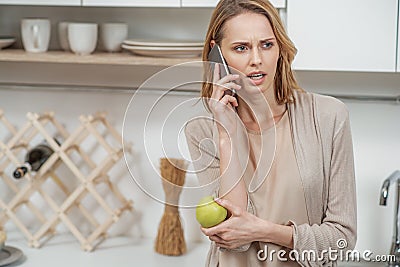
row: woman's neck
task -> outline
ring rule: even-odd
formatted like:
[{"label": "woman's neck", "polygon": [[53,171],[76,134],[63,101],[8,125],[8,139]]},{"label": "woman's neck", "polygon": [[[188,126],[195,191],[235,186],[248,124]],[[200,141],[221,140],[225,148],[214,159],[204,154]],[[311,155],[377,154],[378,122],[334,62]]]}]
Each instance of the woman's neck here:
[{"label": "woman's neck", "polygon": [[286,105],[280,105],[276,102],[275,97],[273,90],[268,90],[262,95],[258,95],[255,97],[247,97],[246,101],[240,98],[239,100],[239,104],[237,108],[238,114],[244,124],[248,129],[252,130],[259,131],[271,128],[276,123],[282,118],[286,110]]}]

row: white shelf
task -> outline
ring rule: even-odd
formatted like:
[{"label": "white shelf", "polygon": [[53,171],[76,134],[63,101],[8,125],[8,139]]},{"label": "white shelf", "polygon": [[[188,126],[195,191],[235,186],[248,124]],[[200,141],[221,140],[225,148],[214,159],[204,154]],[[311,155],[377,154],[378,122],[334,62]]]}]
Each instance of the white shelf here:
[{"label": "white shelf", "polygon": [[[141,87],[145,81],[154,75],[170,67],[184,63],[201,61],[201,57],[181,58],[167,58],[138,56],[127,53],[97,53],[86,56],[79,56],[72,53],[59,51],[51,51],[44,53],[27,53],[23,50],[13,49],[0,50],[0,84],[8,86],[11,85],[25,85],[34,86],[38,85],[55,86],[68,86],[71,88],[79,87],[94,88],[98,87],[106,88],[129,89]],[[153,89],[162,88],[168,90],[171,82],[178,81],[182,78],[181,68],[177,67],[172,69],[168,73],[174,72],[174,78],[169,77],[159,76],[156,80],[160,82],[157,86],[152,81]],[[185,74],[185,81],[189,79],[187,75],[193,75],[193,81],[198,81],[202,78],[200,69]],[[202,66],[197,63],[193,63],[197,66]],[[164,77],[161,83],[160,77]],[[196,90],[200,90],[200,86]]]},{"label": "white shelf", "polygon": [[49,51],[45,53],[28,53],[21,49],[5,49],[0,51],[0,62],[24,62],[47,63],[64,63],[79,64],[124,65],[134,65],[141,66],[139,65],[156,66],[170,66],[190,61],[195,61],[202,60],[198,57],[180,58],[168,58],[137,56],[127,52],[119,53],[107,53],[97,52],[93,54],[85,56],[81,56],[70,52],[58,51]]}]

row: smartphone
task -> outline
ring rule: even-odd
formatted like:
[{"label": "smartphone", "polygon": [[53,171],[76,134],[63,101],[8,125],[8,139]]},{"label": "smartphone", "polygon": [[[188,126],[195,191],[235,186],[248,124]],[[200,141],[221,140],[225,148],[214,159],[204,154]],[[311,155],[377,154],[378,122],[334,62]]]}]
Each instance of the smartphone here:
[{"label": "smartphone", "polygon": [[[223,56],[222,53],[220,46],[216,43],[212,48],[208,55],[208,61],[213,62],[211,63],[219,63],[220,69],[220,78],[222,78],[227,75],[230,74],[229,66],[227,65],[226,61]],[[233,96],[236,97],[236,90],[234,89],[230,89],[225,91],[225,94],[228,94]],[[212,67],[216,65],[212,64]]]}]

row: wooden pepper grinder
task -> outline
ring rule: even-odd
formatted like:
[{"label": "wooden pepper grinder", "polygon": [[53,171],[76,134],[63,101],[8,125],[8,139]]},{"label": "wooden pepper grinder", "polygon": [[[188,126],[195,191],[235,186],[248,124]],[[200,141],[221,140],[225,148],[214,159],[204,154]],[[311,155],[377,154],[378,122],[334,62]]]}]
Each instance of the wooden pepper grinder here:
[{"label": "wooden pepper grinder", "polygon": [[160,158],[160,167],[162,179],[162,183],[166,198],[165,210],[158,229],[158,233],[155,245],[155,252],[166,255],[174,256],[183,255],[186,251],[186,246],[178,208],[179,198],[185,180],[186,170],[186,162],[182,159]]},{"label": "wooden pepper grinder", "polygon": [[7,237],[6,233],[2,226],[0,224],[0,251],[2,250],[5,245],[5,244]]}]

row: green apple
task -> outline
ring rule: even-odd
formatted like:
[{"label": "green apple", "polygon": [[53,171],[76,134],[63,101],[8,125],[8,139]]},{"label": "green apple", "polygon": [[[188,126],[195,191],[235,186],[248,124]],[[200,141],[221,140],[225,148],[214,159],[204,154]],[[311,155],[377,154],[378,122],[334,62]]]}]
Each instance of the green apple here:
[{"label": "green apple", "polygon": [[201,199],[198,204],[196,208],[196,218],[199,223],[205,228],[213,227],[213,226],[217,225],[226,219],[227,214],[227,210],[222,206],[215,202],[212,196],[206,196]]}]

